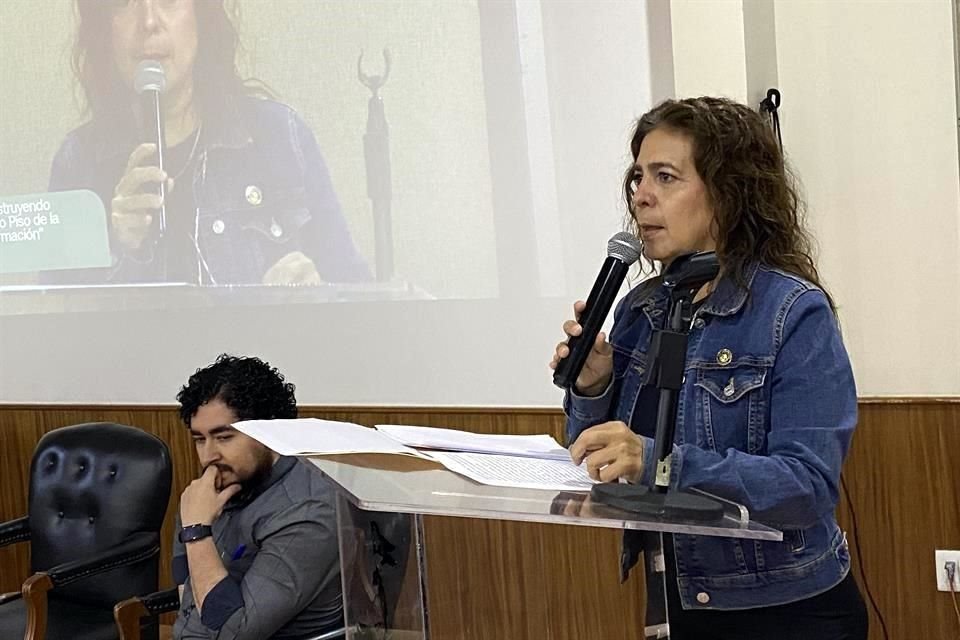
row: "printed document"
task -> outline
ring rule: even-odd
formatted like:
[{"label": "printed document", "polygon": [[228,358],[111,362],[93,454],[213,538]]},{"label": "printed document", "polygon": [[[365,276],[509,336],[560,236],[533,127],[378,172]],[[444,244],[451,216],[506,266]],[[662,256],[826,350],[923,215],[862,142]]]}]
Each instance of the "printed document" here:
[{"label": "printed document", "polygon": [[570,460],[569,452],[550,435],[517,435],[481,434],[459,430],[433,427],[398,425],[376,425],[376,429],[390,436],[402,444],[420,449],[434,449],[466,452],[504,454],[519,456],[549,459]]},{"label": "printed document", "polygon": [[495,486],[563,491],[589,491],[594,483],[583,466],[578,467],[570,460],[542,459],[505,455],[459,452],[444,452],[434,451],[429,455],[449,469],[480,483]]},{"label": "printed document", "polygon": [[382,425],[374,429],[351,423],[314,419],[244,420],[233,424],[236,429],[282,455],[303,456],[326,456],[363,453],[400,454],[439,462],[448,469],[485,485],[565,491],[589,491],[594,483],[583,466],[574,465],[567,452],[549,435],[530,436],[488,435],[431,427],[409,427],[394,425]]},{"label": "printed document", "polygon": [[252,420],[233,423],[233,427],[281,455],[302,456],[371,453],[400,454],[429,459],[429,457],[376,430],[352,423],[307,418],[303,419]]}]

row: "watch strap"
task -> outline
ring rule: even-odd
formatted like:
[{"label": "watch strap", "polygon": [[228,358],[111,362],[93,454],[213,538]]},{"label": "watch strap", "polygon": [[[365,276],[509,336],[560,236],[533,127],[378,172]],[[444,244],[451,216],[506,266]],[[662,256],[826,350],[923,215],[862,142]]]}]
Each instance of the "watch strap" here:
[{"label": "watch strap", "polygon": [[212,536],[212,528],[210,525],[200,524],[191,525],[182,527],[178,535],[179,539],[181,543],[187,543],[197,541]]}]

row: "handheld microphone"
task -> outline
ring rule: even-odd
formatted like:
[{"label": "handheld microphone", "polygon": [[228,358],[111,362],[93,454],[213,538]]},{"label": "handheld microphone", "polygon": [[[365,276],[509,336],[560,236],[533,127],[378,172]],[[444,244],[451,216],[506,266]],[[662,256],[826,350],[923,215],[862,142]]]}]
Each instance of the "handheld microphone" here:
[{"label": "handheld microphone", "polygon": [[[163,117],[161,107],[161,95],[165,88],[165,73],[161,64],[153,60],[143,60],[137,67],[134,78],[134,89],[140,97],[140,107],[138,115],[140,124],[142,139],[157,146],[157,156],[159,169],[164,170],[165,137]],[[159,186],[158,193],[163,200],[159,213],[159,231],[161,238],[166,230],[165,197],[165,185],[162,181]]]},{"label": "handheld microphone", "polygon": [[620,232],[610,238],[607,248],[608,255],[592,288],[579,319],[582,330],[580,335],[570,337],[568,341],[569,355],[558,362],[553,377],[554,384],[567,390],[573,387],[583,367],[606,317],[611,309],[630,266],[639,258],[642,249],[639,240],[630,232]]}]

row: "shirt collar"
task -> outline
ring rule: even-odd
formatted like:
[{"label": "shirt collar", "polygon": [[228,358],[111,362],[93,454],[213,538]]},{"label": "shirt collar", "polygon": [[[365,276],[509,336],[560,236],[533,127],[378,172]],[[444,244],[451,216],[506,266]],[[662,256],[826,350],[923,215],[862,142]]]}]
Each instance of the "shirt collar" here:
[{"label": "shirt collar", "polygon": [[728,277],[722,277],[702,308],[701,312],[718,316],[728,316],[739,312],[745,303],[757,272],[759,264],[755,262],[748,264],[744,271],[744,285],[739,284]]}]

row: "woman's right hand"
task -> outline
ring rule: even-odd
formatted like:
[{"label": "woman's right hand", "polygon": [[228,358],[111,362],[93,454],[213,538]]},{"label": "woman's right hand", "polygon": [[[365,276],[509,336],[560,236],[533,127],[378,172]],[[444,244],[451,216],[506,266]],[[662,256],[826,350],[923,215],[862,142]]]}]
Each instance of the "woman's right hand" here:
[{"label": "woman's right hand", "polygon": [[[594,396],[599,395],[605,390],[609,383],[613,372],[613,348],[607,341],[604,333],[600,332],[597,337],[581,371],[575,383],[575,388],[578,394],[586,396]],[[563,329],[568,339],[558,344],[549,366],[555,370],[561,360],[569,355],[568,341],[570,337],[579,336],[582,332],[582,328],[578,321],[586,305],[582,300],[574,303],[574,315],[576,319],[564,322]]]},{"label": "woman's right hand", "polygon": [[162,205],[162,198],[155,188],[151,189],[149,185],[156,185],[166,181],[168,191],[173,188],[173,181],[168,179],[167,174],[157,166],[144,164],[156,156],[157,149],[155,144],[144,143],[136,147],[130,156],[124,173],[117,185],[111,203],[111,224],[116,240],[125,250],[139,250],[150,231],[154,217]]}]

